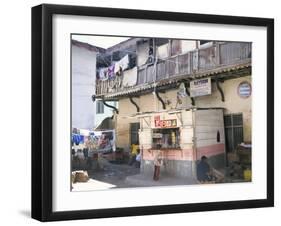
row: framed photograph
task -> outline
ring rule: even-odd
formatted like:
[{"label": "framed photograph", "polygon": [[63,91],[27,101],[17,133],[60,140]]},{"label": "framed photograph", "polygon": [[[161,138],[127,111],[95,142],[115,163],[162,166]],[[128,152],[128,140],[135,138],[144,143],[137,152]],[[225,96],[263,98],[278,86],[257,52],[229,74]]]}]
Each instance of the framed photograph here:
[{"label": "framed photograph", "polygon": [[274,207],[274,19],[152,11],[43,4],[32,8],[32,217],[41,221],[47,221],[128,216],[265,207]]}]

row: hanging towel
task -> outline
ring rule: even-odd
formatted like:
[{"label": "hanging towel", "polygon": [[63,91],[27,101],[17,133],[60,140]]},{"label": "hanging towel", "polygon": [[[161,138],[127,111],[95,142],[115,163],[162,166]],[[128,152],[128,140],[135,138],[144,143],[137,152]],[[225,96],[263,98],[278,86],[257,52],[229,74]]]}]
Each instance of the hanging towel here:
[{"label": "hanging towel", "polygon": [[124,87],[128,87],[135,86],[137,83],[137,67],[133,67],[135,68],[128,70],[123,73],[123,85]]},{"label": "hanging towel", "polygon": [[127,53],[127,55],[122,58],[122,59],[115,63],[114,73],[116,74],[120,73],[120,72],[125,70],[129,68],[129,56]]},{"label": "hanging towel", "polygon": [[108,67],[108,77],[110,80],[115,78],[115,72],[114,74],[115,65],[114,64]]},{"label": "hanging towel", "polygon": [[99,71],[99,79],[102,80],[107,80],[108,78],[108,68],[100,68]]},{"label": "hanging towel", "polygon": [[183,98],[187,96],[186,89],[184,83],[181,83],[179,87],[179,89],[177,93],[177,96],[181,98]]}]

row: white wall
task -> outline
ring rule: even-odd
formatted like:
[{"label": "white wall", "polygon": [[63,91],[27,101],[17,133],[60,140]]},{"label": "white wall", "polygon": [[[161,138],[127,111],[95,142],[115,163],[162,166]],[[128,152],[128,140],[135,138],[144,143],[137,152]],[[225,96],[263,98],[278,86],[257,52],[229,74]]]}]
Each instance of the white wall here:
[{"label": "white wall", "polygon": [[[113,115],[113,109],[106,106],[104,106],[104,113],[102,114],[96,113],[95,116],[95,127],[99,125],[105,118],[110,117]],[[109,102],[105,102],[108,104],[117,108],[118,108],[118,103],[113,101],[107,101]],[[95,105],[96,107],[97,110],[97,100]]]},{"label": "white wall", "polygon": [[95,120],[96,106],[90,97],[95,93],[94,86],[95,88],[96,68],[96,52],[87,49],[83,47],[79,47],[75,45],[72,45],[72,127],[82,129],[93,129],[95,125]]},{"label": "white wall", "polygon": [[[117,1],[111,0],[50,0],[42,1],[34,0],[24,1],[17,0],[13,1],[3,1],[1,7],[1,33],[0,38],[1,44],[1,78],[0,89],[1,105],[6,107],[1,109],[0,123],[1,127],[0,134],[2,141],[1,151],[11,152],[8,158],[13,161],[7,161],[3,154],[0,167],[2,174],[0,190],[0,203],[1,225],[43,225],[37,221],[30,219],[30,202],[31,196],[30,192],[31,182],[30,176],[31,168],[31,119],[30,115],[31,107],[31,76],[30,60],[31,56],[30,50],[31,48],[30,7],[44,2],[49,3],[128,8],[137,8],[151,10],[160,10],[198,13],[225,14],[243,16],[266,17],[276,17],[275,32],[276,47],[275,56],[278,63],[281,59],[281,34],[281,16],[278,1],[272,0],[258,2],[239,0],[227,2],[223,0],[187,1],[183,0],[163,1],[159,5],[159,1],[144,0],[140,1],[121,0]],[[124,226],[153,225],[194,225],[198,226],[203,225],[229,226],[246,225],[267,225],[271,223],[280,222],[281,202],[281,167],[280,160],[281,138],[281,107],[280,103],[281,91],[278,85],[281,84],[281,68],[280,63],[276,65],[275,75],[276,93],[275,100],[275,118],[276,137],[275,150],[276,208],[268,208],[190,213],[137,217],[115,218],[51,223],[51,225],[94,225],[113,226],[120,225]]]}]

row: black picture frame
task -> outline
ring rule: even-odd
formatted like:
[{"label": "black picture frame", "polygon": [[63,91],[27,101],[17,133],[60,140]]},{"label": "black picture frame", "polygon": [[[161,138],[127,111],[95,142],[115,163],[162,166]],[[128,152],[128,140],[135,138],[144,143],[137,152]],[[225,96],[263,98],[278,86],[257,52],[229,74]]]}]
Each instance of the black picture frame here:
[{"label": "black picture frame", "polygon": [[[50,221],[95,218],[100,218],[173,213],[203,211],[236,209],[266,207],[270,207],[274,206],[274,19],[261,18],[230,16],[194,14],[172,12],[150,11],[128,9],[106,8],[44,4],[32,8],[32,218],[42,221]],[[174,21],[234,25],[244,25],[251,26],[266,27],[267,31],[267,143],[267,198],[254,200],[240,201],[234,201],[187,204],[173,204],[169,205],[106,209],[90,210],[79,210],[56,212],[52,211],[52,202],[53,198],[52,189],[52,128],[52,118],[53,105],[52,100],[53,96],[52,91],[53,84],[52,73],[52,19],[55,14],[105,17],[118,18]]]}]

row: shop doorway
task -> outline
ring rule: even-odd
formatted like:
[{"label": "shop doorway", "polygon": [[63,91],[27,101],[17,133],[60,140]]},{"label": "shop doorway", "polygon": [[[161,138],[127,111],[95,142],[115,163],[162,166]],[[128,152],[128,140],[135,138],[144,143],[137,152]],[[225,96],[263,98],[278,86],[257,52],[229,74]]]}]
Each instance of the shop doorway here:
[{"label": "shop doorway", "polygon": [[226,151],[227,153],[235,151],[235,148],[236,150],[238,144],[242,143],[244,139],[243,138],[243,117],[242,113],[239,113],[235,114],[229,114],[224,116],[225,133],[225,137]]},{"label": "shop doorway", "polygon": [[131,145],[134,144],[139,144],[139,136],[138,132],[140,128],[140,123],[130,123],[130,141]]}]

